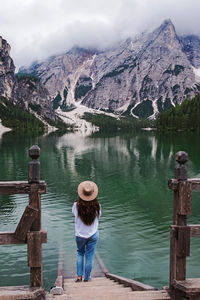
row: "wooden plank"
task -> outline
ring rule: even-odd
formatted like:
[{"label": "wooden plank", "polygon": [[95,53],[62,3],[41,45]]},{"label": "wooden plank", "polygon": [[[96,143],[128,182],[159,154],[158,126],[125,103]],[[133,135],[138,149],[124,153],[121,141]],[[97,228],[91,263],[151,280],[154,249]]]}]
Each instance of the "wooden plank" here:
[{"label": "wooden plank", "polygon": [[36,231],[32,232],[28,232],[27,237],[28,255],[28,266],[31,267],[41,267],[42,261],[42,257],[41,240],[41,236],[40,232]]},{"label": "wooden plank", "polygon": [[30,195],[29,193],[29,205],[31,205],[33,207],[38,210],[38,214],[36,219],[34,221],[31,227],[31,231],[40,231],[41,227],[41,196],[39,194],[35,193],[31,193]]},{"label": "wooden plank", "polygon": [[179,199],[179,194],[178,189],[174,191],[174,199],[173,214],[173,224],[176,225],[178,224],[178,214],[177,214]]},{"label": "wooden plank", "polygon": [[180,215],[188,215],[192,213],[192,187],[190,182],[188,181],[180,181],[178,187],[179,194],[178,199],[178,204],[177,213]]},{"label": "wooden plank", "polygon": [[[191,184],[191,190],[200,190],[200,178],[189,178],[191,179],[187,179],[187,182]],[[172,190],[176,190],[178,187],[179,181],[176,179],[170,179],[168,182],[168,188]]]},{"label": "wooden plank", "polygon": [[43,285],[42,267],[42,266],[40,267],[31,267],[30,270],[30,286],[33,287],[42,287]]},{"label": "wooden plank", "polygon": [[172,287],[174,279],[176,279],[176,256],[177,238],[177,232],[176,227],[178,226],[171,226],[170,229],[170,288]]},{"label": "wooden plank", "polygon": [[190,236],[193,237],[200,237],[200,225],[188,225],[190,228]]},{"label": "wooden plank", "polygon": [[177,255],[178,257],[182,257],[189,256],[190,254],[190,227],[186,226],[178,226],[178,233],[177,250]]},{"label": "wooden plank", "polygon": [[45,299],[45,290],[42,288],[31,288],[28,286],[6,286],[4,287],[0,287],[0,300],[15,300],[36,299],[40,300]]},{"label": "wooden plank", "polygon": [[178,289],[187,293],[198,293],[196,292],[200,293],[200,278],[189,278],[184,281],[175,281],[174,283],[174,287]]},{"label": "wooden plank", "polygon": [[200,178],[191,178],[187,180],[191,183],[192,189],[193,190],[200,190]]},{"label": "wooden plank", "polygon": [[47,231],[45,230],[40,230],[41,238],[41,242],[43,243],[47,243]]},{"label": "wooden plank", "polygon": [[15,232],[0,232],[0,245],[15,244],[23,244],[26,242],[22,241],[21,241],[15,238]]},{"label": "wooden plank", "polygon": [[[0,184],[0,194],[27,194],[31,193],[31,190],[32,184],[30,184],[26,181],[11,181],[7,182],[5,181],[1,181]],[[40,181],[40,182],[34,185],[35,192],[42,194],[46,193],[46,182],[44,181]]]},{"label": "wooden plank", "polygon": [[[171,238],[170,240],[172,244],[170,244],[170,286],[172,287],[174,278],[175,279],[180,280],[185,280],[186,274],[186,255],[183,256],[181,250],[182,249],[179,245],[180,248],[178,248],[178,229],[182,226],[177,226],[173,225],[172,227],[171,225]],[[179,236],[180,240],[180,244],[181,242],[182,236]],[[187,251],[189,251],[187,247],[186,249],[187,253],[190,253]],[[190,231],[188,228],[188,232]],[[181,254],[182,256],[179,255]]]},{"label": "wooden plank", "polygon": [[28,258],[28,265],[30,268],[30,286],[33,287],[38,287],[43,285],[42,268],[42,251],[41,236],[40,232],[36,231],[32,231],[27,234]]},{"label": "wooden plank", "polygon": [[[175,250],[174,257],[174,264],[175,264],[172,271],[173,273],[171,274],[170,275],[170,284],[172,284],[173,280],[172,276],[173,277],[174,275],[174,279],[180,280],[184,280],[186,275],[186,256],[182,257],[179,257],[177,254],[177,239],[173,242],[175,243],[174,247],[175,245],[174,252]],[[178,214],[179,208],[179,187],[178,189],[174,191],[174,218],[173,216],[174,225],[185,226],[187,225],[187,215],[182,215]],[[170,256],[172,255],[174,254],[170,254]]]},{"label": "wooden plank", "polygon": [[186,276],[186,256],[184,257],[178,257],[177,255],[176,260],[176,279],[179,280],[185,280]]},{"label": "wooden plank", "polygon": [[[41,196],[35,190],[36,185],[37,187],[37,183],[33,183],[32,185],[31,183],[31,192],[29,195],[29,204],[37,209],[38,209],[38,215],[31,227],[32,233],[36,232],[41,230]],[[30,260],[30,286],[33,287],[41,286],[43,285],[42,268],[42,255],[41,242],[39,246],[38,244],[38,248],[40,255],[40,261],[41,259],[40,265],[38,262],[36,257],[36,261],[32,263]],[[29,252],[34,250],[30,248],[28,248],[28,255],[29,257]],[[30,256],[34,255],[33,254],[30,253]]]},{"label": "wooden plank", "polygon": [[25,241],[27,237],[27,234],[31,227],[31,226],[38,215],[38,209],[35,208],[29,205],[28,205],[25,210],[15,231],[15,238],[19,239],[20,240]]},{"label": "wooden plank", "polygon": [[123,277],[109,273],[106,273],[105,275],[106,277],[116,281],[119,283],[132,288],[132,290],[137,291],[153,290],[157,290],[157,289],[151,286],[144,284],[140,282]]},{"label": "wooden plank", "polygon": [[[0,232],[0,245],[17,244],[26,244],[27,242],[25,241],[21,241],[15,238],[15,232]],[[40,231],[41,235],[41,239],[42,243],[47,243],[47,232],[44,230],[42,230]]]},{"label": "wooden plank", "polygon": [[[200,237],[200,225],[188,225],[186,226],[190,228],[190,237]],[[178,239],[178,230],[179,226],[175,225],[172,225],[171,228],[173,228],[173,229],[176,233]]]}]

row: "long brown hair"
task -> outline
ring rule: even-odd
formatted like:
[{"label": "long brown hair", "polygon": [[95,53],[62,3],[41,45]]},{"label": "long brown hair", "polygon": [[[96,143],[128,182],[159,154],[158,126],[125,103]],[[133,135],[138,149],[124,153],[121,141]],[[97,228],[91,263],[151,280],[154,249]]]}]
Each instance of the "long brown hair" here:
[{"label": "long brown hair", "polygon": [[78,216],[81,218],[82,222],[86,225],[91,225],[94,221],[97,215],[98,218],[100,214],[100,205],[96,197],[93,201],[85,201],[80,198],[79,199],[77,202],[77,204]]}]

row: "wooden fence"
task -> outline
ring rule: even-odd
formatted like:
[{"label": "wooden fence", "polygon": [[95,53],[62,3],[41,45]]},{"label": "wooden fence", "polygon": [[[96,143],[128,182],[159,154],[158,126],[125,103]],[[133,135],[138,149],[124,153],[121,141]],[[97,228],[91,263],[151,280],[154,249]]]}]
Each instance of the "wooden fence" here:
[{"label": "wooden fence", "polygon": [[30,267],[30,287],[42,287],[43,283],[42,270],[42,243],[47,243],[47,232],[41,229],[41,194],[46,193],[46,185],[45,181],[40,181],[40,163],[38,159],[40,155],[40,149],[37,145],[33,145],[29,150],[29,156],[33,159],[29,162],[28,169],[28,181],[22,181],[0,182],[0,195],[10,194],[29,194],[29,204],[27,205],[15,231],[13,232],[0,232],[0,245],[15,244],[23,244],[27,243],[28,266]]},{"label": "wooden fence", "polygon": [[[190,292],[196,293],[200,293],[200,287],[195,286],[195,291],[192,291],[192,280],[188,281],[186,279],[186,257],[190,255],[190,237],[200,237],[200,225],[187,225],[187,215],[192,214],[192,191],[196,190],[200,190],[200,178],[192,179],[187,179],[187,171],[185,163],[188,161],[188,157],[187,153],[183,151],[176,152],[176,157],[177,165],[175,171],[175,178],[170,180],[168,184],[169,188],[174,191],[174,203],[173,224],[170,229],[170,289],[172,292],[181,284],[176,284],[181,281],[182,288],[185,292],[185,295],[181,291],[180,294],[180,299],[186,299],[181,297],[185,297],[187,293],[186,289],[190,287]],[[174,299],[179,299],[178,293],[175,293]],[[194,297],[199,297],[198,294]],[[189,299],[194,299],[192,298],[186,298]],[[196,299],[200,299],[200,298],[193,298]]]}]

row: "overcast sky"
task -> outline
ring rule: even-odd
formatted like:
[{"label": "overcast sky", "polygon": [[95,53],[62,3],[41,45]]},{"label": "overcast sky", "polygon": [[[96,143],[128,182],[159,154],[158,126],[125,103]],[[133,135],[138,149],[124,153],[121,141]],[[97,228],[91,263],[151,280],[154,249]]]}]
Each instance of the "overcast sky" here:
[{"label": "overcast sky", "polygon": [[196,34],[200,36],[200,0],[0,0],[0,34],[11,46],[11,55],[16,66],[28,65],[34,60],[39,59],[43,59],[54,54],[62,53],[68,50],[75,45],[83,47],[108,47],[119,40],[129,36],[133,36],[150,27],[155,27],[160,25],[164,19],[170,18],[174,24],[179,34]]}]

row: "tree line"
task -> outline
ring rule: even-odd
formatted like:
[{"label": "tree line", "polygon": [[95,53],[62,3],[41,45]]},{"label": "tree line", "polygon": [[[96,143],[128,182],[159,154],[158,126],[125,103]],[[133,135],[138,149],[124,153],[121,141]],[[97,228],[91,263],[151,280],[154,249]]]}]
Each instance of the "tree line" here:
[{"label": "tree line", "polygon": [[184,101],[179,105],[174,106],[176,107],[170,108],[170,109],[159,114],[156,120],[156,126],[158,130],[173,130],[194,131],[200,131],[200,94],[197,94],[192,100],[188,99]]},{"label": "tree line", "polygon": [[99,114],[85,113],[82,118],[86,120],[86,121],[91,122],[93,125],[98,126],[100,131],[109,133],[110,132],[120,132],[118,131],[125,132],[129,132],[137,130],[142,128],[149,127],[153,127],[153,121],[146,119],[138,119],[131,117],[113,117],[103,114]]},{"label": "tree line", "polygon": [[3,97],[0,97],[0,118],[2,122],[3,125],[9,128],[12,128],[14,131],[27,132],[43,133],[45,128],[44,129],[44,124],[28,111],[23,109],[17,105]]}]

